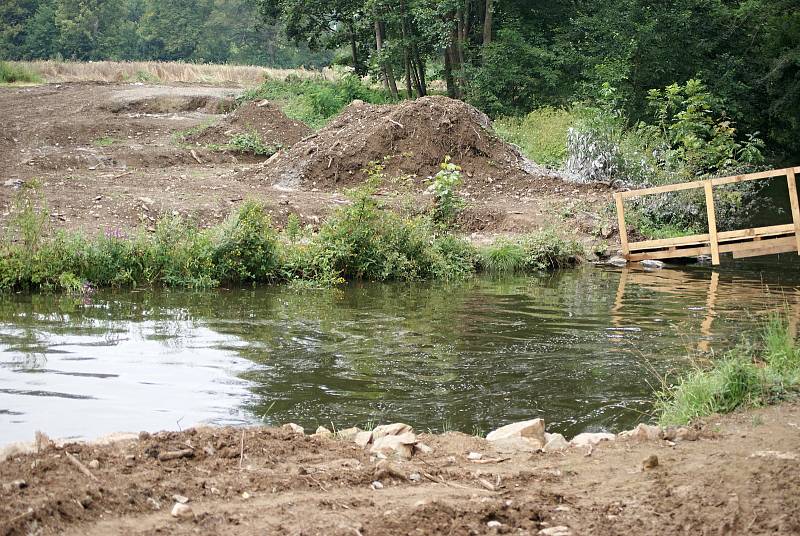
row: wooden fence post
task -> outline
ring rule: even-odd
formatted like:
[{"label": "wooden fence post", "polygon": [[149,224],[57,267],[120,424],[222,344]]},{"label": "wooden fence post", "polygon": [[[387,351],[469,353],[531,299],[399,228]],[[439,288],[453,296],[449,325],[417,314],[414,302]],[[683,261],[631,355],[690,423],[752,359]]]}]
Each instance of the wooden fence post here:
[{"label": "wooden fence post", "polygon": [[618,219],[619,234],[623,256],[627,259],[629,255],[628,239],[624,213],[624,205],[621,193],[616,193],[615,196],[616,207]]},{"label": "wooden fence post", "polygon": [[795,173],[793,168],[789,168],[787,171],[787,179],[792,215],[795,231],[795,236],[798,253],[800,256],[800,204],[798,201],[798,195],[796,183]]},{"label": "wooden fence post", "polygon": [[720,265],[719,247],[718,242],[715,209],[713,194],[713,188],[711,180],[706,180],[704,186],[707,209],[707,213],[712,259],[712,265]]}]

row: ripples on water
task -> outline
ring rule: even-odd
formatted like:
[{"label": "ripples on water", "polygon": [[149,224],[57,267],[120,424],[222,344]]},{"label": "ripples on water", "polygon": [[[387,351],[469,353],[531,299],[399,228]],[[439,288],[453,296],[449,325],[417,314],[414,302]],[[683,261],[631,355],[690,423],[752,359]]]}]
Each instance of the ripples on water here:
[{"label": "ripples on water", "polygon": [[0,298],[0,442],[31,438],[37,428],[55,437],[91,437],[114,431],[177,429],[202,422],[218,424],[297,422],[313,429],[319,424],[341,426],[401,420],[423,430],[485,431],[510,421],[543,415],[551,429],[571,434],[586,430],[620,430],[647,416],[656,375],[685,366],[693,354],[723,351],[756,326],[770,310],[787,310],[795,323],[800,315],[800,279],[796,263],[778,269],[762,262],[711,270],[705,267],[652,271],[587,268],[532,278],[478,279],[459,285],[355,285],[342,290],[304,291],[276,288],[199,293],[166,291],[142,292],[101,292],[86,300],[60,296],[9,296]]}]

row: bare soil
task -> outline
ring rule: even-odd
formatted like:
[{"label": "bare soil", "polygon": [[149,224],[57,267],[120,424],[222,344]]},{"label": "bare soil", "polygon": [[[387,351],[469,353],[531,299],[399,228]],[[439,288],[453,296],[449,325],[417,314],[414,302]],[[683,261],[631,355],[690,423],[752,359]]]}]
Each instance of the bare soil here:
[{"label": "bare soil", "polygon": [[314,132],[308,126],[301,122],[290,119],[278,108],[268,101],[264,101],[244,103],[223,120],[216,124],[185,137],[185,141],[202,148],[211,145],[224,145],[229,143],[233,137],[239,134],[257,133],[266,145],[279,149],[292,146]]},{"label": "bare soil", "polygon": [[[516,150],[494,138],[484,116],[470,107],[439,97],[384,108],[354,104],[341,117],[311,139],[300,141],[309,131],[271,107],[252,105],[226,116],[241,89],[183,85],[166,86],[112,83],[64,83],[21,88],[0,88],[0,227],[7,225],[18,182],[38,181],[46,198],[53,228],[80,229],[92,235],[110,229],[149,228],[163,214],[179,214],[206,226],[216,224],[247,198],[262,200],[280,227],[290,212],[314,226],[345,201],[343,190],[364,178],[360,172],[371,160],[382,159],[390,179],[380,193],[389,204],[424,207],[430,203],[422,180],[434,172],[446,153],[464,168],[465,183],[460,193],[469,201],[460,221],[462,231],[478,241],[555,226],[588,243],[612,236],[611,191],[605,187],[571,184],[545,169],[529,167]],[[238,128],[280,133],[286,148],[269,163],[260,158],[211,149],[181,141],[185,132],[207,126],[221,135]],[[299,162],[294,155],[311,143],[318,149],[310,167],[301,161],[305,179],[288,188],[277,172]]]},{"label": "bare soil", "polygon": [[[562,526],[572,535],[685,534],[800,534],[800,404],[788,404],[711,419],[698,428],[700,440],[674,443],[663,441],[602,443],[590,451],[575,447],[563,454],[495,452],[489,441],[457,433],[420,437],[434,451],[415,455],[412,460],[378,460],[352,442],[297,435],[286,429],[199,428],[179,432],[143,433],[136,439],[105,445],[68,444],[62,447],[46,446],[37,454],[18,455],[0,464],[0,534],[309,534],[538,534],[544,529]],[[179,521],[170,515],[175,495],[187,497],[194,516]],[[159,454],[191,448],[192,457],[159,462]],[[65,453],[70,453],[89,469],[91,477],[77,469]],[[468,452],[480,452],[489,463],[477,463],[467,459]]]}]

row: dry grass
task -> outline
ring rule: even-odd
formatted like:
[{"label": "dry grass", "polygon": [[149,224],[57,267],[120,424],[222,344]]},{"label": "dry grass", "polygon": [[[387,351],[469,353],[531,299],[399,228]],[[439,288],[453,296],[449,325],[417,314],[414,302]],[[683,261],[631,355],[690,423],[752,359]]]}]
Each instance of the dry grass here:
[{"label": "dry grass", "polygon": [[85,81],[116,82],[191,83],[199,83],[213,85],[253,86],[262,83],[265,78],[282,79],[289,75],[295,75],[302,78],[321,77],[332,80],[337,77],[336,73],[329,69],[318,71],[302,69],[279,69],[251,66],[177,63],[179,62],[117,62],[113,61],[79,62],[46,60],[48,61],[8,62],[13,65],[22,67],[35,73],[45,81],[51,83]]}]

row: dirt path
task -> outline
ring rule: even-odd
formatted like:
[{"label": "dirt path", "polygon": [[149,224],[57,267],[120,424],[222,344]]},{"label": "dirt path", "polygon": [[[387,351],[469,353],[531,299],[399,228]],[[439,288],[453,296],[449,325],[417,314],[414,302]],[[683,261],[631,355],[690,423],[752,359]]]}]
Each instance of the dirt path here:
[{"label": "dirt path", "polygon": [[[0,88],[0,121],[5,126],[0,134],[0,226],[6,226],[19,182],[40,181],[54,228],[81,229],[93,235],[111,229],[131,230],[141,226],[148,228],[163,214],[180,214],[205,226],[217,223],[241,202],[250,197],[264,202],[280,227],[290,212],[298,214],[303,222],[314,225],[343,202],[342,189],[318,189],[312,185],[290,190],[273,187],[273,180],[256,172],[263,159],[226,152],[189,147],[179,142],[178,134],[199,126],[220,123],[238,90],[185,85],[165,86],[133,84],[64,83],[22,88]],[[469,203],[460,223],[463,231],[478,240],[554,226],[567,230],[586,242],[608,240],[613,232],[612,213],[605,211],[611,200],[608,188],[572,184],[544,176],[523,184],[493,183],[491,188],[464,188],[462,193]],[[391,184],[382,191],[386,199],[398,206],[426,207],[430,198]],[[464,169],[471,177],[474,170]]]},{"label": "dirt path", "polygon": [[[160,433],[106,446],[67,445],[63,448],[50,447],[38,454],[19,455],[0,464],[0,534],[301,534],[596,534],[800,534],[800,404],[789,404],[708,420],[697,441],[603,442],[592,450],[573,448],[565,453],[497,453],[486,440],[455,433],[420,438],[434,450],[409,460],[377,460],[353,442],[297,435],[286,429],[204,429]],[[193,514],[181,521],[170,515],[176,495],[187,497]],[[159,462],[159,454],[193,448],[193,457]],[[484,459],[501,458],[499,462],[475,463],[467,458],[468,452],[482,452]],[[84,474],[67,458],[68,451],[94,476]],[[643,461],[656,455],[658,466],[643,468]]]}]

